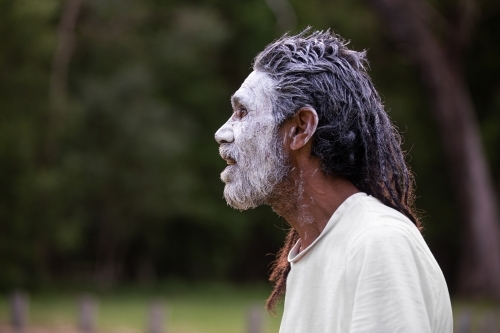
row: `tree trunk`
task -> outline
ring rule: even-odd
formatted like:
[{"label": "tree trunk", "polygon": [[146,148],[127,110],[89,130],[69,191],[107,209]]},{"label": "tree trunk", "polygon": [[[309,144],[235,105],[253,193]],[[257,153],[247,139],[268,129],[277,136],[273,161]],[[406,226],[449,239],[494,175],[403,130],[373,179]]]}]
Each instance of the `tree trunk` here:
[{"label": "tree trunk", "polygon": [[392,38],[398,43],[403,46],[403,50],[420,73],[422,82],[427,89],[433,114],[438,126],[440,136],[448,162],[450,174],[460,214],[464,221],[464,245],[458,281],[459,292],[468,295],[486,296],[500,299],[500,230],[498,209],[492,179],[483,149],[473,103],[460,68],[446,53],[446,49],[432,32],[430,25],[426,20],[426,4],[421,0],[366,0],[386,23]]},{"label": "tree trunk", "polygon": [[67,80],[69,64],[75,48],[75,28],[83,0],[67,0],[63,5],[62,11],[57,33],[57,46],[53,57],[49,89],[51,108],[48,118],[47,127],[47,136],[44,149],[44,160],[45,164],[51,164],[57,154],[58,148],[57,139],[64,125],[67,102]]}]

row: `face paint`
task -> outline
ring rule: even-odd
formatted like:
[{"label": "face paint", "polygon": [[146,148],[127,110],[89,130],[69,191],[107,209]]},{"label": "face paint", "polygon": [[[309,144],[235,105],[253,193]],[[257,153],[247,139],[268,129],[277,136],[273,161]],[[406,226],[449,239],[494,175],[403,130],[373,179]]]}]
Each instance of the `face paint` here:
[{"label": "face paint", "polygon": [[221,180],[225,183],[224,196],[228,204],[235,209],[243,210],[256,207],[267,203],[276,185],[282,180],[289,170],[282,143],[272,111],[273,102],[270,93],[274,87],[274,81],[266,74],[259,72],[252,72],[232,98],[234,112],[231,118],[217,131],[215,136],[220,145],[220,155],[228,162],[228,166],[221,174]]},{"label": "face paint", "polygon": [[310,224],[314,222],[314,218],[308,212],[308,207],[315,204],[314,203],[313,199],[314,198],[310,197],[310,203],[307,203],[304,199],[304,186],[305,182],[302,170],[299,175],[299,179],[295,181],[295,191],[294,189],[295,197],[295,207],[300,207],[300,209],[297,209],[297,213],[296,218],[300,226],[302,226],[306,224]]}]

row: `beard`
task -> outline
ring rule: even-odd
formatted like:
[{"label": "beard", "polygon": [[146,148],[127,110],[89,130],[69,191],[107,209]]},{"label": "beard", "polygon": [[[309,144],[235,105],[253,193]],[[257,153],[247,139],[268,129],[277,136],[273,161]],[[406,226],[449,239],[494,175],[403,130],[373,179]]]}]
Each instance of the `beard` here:
[{"label": "beard", "polygon": [[249,135],[253,139],[247,142],[234,143],[223,143],[220,147],[220,154],[223,158],[228,157],[237,163],[228,166],[221,174],[221,180],[226,184],[224,190],[224,197],[228,205],[235,209],[244,210],[271,203],[272,198],[276,196],[275,191],[277,187],[286,177],[290,173],[290,168],[287,155],[283,147],[283,142],[280,137],[277,126],[273,126],[270,130],[265,133],[256,135]]}]

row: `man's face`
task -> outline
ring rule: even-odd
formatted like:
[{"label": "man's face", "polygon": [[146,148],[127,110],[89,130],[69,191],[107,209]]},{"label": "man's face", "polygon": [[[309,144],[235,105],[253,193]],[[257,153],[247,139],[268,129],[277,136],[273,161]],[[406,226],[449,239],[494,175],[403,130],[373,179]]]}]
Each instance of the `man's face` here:
[{"label": "man's face", "polygon": [[289,169],[276,123],[272,113],[273,102],[271,98],[271,93],[274,88],[274,82],[267,74],[253,71],[231,98],[233,114],[225,124],[216,132],[215,137],[220,146],[220,156],[227,161],[228,165],[221,174],[221,180],[225,183],[224,196],[228,204],[233,208],[243,210],[256,207],[267,203],[275,187],[284,177]]}]

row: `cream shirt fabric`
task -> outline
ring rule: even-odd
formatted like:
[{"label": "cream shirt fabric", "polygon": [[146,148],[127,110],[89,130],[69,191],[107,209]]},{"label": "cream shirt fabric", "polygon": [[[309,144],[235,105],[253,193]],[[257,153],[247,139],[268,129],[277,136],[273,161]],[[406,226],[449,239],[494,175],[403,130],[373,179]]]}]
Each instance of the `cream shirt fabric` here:
[{"label": "cream shirt fabric", "polygon": [[441,270],[420,233],[411,221],[399,212],[384,205],[374,198],[363,193],[358,193],[351,196],[337,209],[320,235],[309,247],[298,253],[300,243],[296,244],[289,255],[291,270],[288,276],[284,310],[280,333],[439,333],[452,333],[452,310],[446,283]]}]

